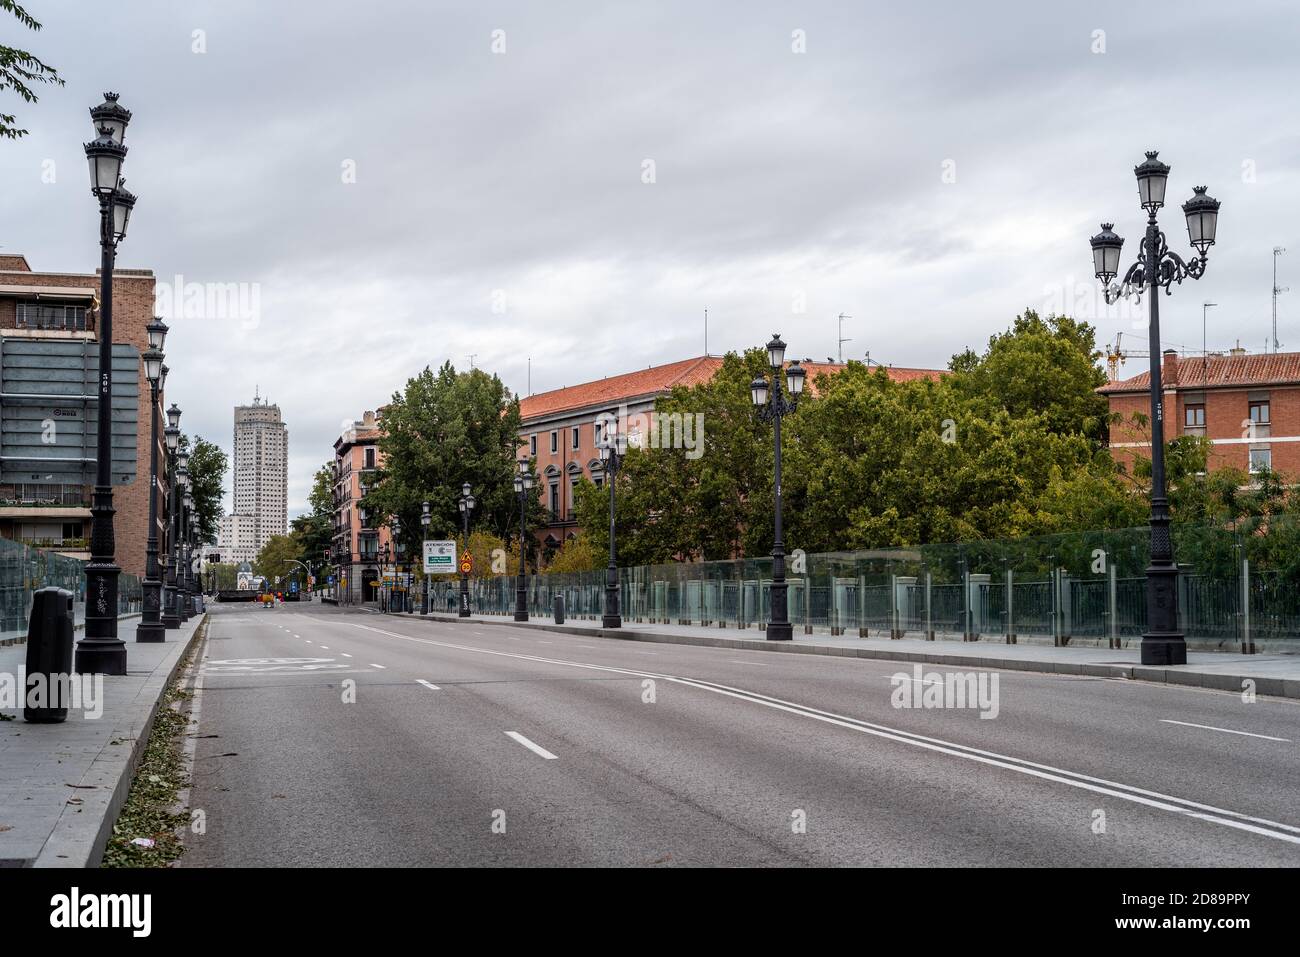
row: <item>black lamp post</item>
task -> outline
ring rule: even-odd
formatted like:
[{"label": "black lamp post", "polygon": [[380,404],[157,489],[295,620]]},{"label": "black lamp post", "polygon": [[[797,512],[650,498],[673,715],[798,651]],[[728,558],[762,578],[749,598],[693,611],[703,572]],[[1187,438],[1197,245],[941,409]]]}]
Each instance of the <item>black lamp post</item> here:
[{"label": "black lamp post", "polygon": [[[462,493],[458,503],[463,521],[464,548],[468,554],[469,545],[469,521],[470,515],[475,506],[475,499],[471,492],[471,485],[467,482],[462,485]],[[470,616],[470,611],[468,581],[468,573],[462,568],[460,576],[460,606],[458,616],[464,618]]]},{"label": "black lamp post", "polygon": [[186,484],[183,496],[184,510],[182,516],[181,535],[182,557],[180,591],[182,620],[188,620],[195,614],[192,599],[192,570],[191,566],[193,521],[193,498],[187,469],[186,472]]},{"label": "black lamp post", "polygon": [[380,576],[379,580],[380,590],[379,598],[381,611],[387,612],[389,604],[389,588],[384,580],[386,576],[386,570],[390,553],[389,543],[385,542],[382,546],[379,552],[380,566]]},{"label": "black lamp post", "polygon": [[616,477],[621,465],[623,450],[620,446],[622,439],[617,427],[617,421],[612,418],[606,421],[598,446],[604,478],[609,490],[609,558],[607,570],[602,621],[602,628],[621,628],[620,594],[616,556]]},{"label": "black lamp post", "polygon": [[1198,255],[1187,261],[1169,249],[1157,221],[1157,212],[1164,205],[1169,166],[1158,160],[1158,152],[1148,151],[1144,162],[1135,167],[1141,206],[1149,213],[1143,247],[1121,283],[1111,284],[1118,274],[1123,239],[1113,232],[1113,223],[1102,223],[1102,231],[1091,239],[1096,277],[1102,281],[1107,304],[1132,294],[1139,301],[1145,286],[1149,291],[1149,332],[1152,469],[1149,563],[1147,570],[1147,627],[1141,642],[1142,664],[1170,665],[1186,663],[1186,644],[1178,621],[1177,574],[1170,525],[1164,461],[1163,395],[1161,376],[1162,354],[1159,329],[1159,287],[1170,295],[1174,282],[1201,278],[1206,268],[1208,248],[1214,244],[1220,203],[1206,194],[1206,187],[1194,187],[1194,196],[1183,205],[1189,238]]},{"label": "black lamp post", "polygon": [[[422,570],[422,591],[421,614],[426,616],[429,612],[429,575],[427,570]],[[422,505],[421,520],[423,540],[428,541],[428,531],[431,521],[431,509],[429,501],[423,501]]]},{"label": "black lamp post", "polygon": [[165,629],[161,619],[162,586],[158,560],[158,414],[159,394],[164,374],[163,347],[168,326],[156,317],[147,326],[149,348],[143,355],[146,374],[150,388],[150,486],[146,556],[146,574],[142,584],[143,596],[142,616],[136,632],[136,642],[161,642],[165,640]]},{"label": "black lamp post", "polygon": [[533,477],[528,460],[521,460],[518,466],[519,471],[514,480],[514,488],[518,496],[520,511],[520,530],[519,537],[520,551],[518,573],[516,585],[516,604],[514,614],[514,621],[525,622],[529,620],[525,574],[526,505],[526,493],[533,488]]},{"label": "black lamp post", "polygon": [[161,619],[165,629],[179,628],[180,621],[176,611],[176,572],[174,552],[175,544],[175,516],[177,509],[177,468],[176,457],[180,434],[179,425],[181,410],[173,403],[167,412],[168,427],[163,431],[168,455],[166,517],[166,548],[164,552],[164,580],[163,609]]},{"label": "black lamp post", "polygon": [[127,149],[123,144],[124,134],[132,113],[119,106],[115,93],[105,93],[105,102],[89,111],[98,137],[84,146],[88,162],[93,194],[99,203],[101,252],[96,457],[96,482],[93,496],[91,536],[91,558],[86,567],[86,608],[85,637],[76,645],[75,668],[80,673],[126,675],[126,646],[117,633],[119,567],[115,564],[115,541],[113,518],[111,407],[112,377],[112,282],[117,244],[124,238],[136,197],[124,189],[121,172]]},{"label": "black lamp post", "polygon": [[770,640],[790,640],[794,635],[788,616],[788,601],[785,571],[782,513],[781,421],[794,411],[804,386],[805,372],[796,360],[784,371],[789,395],[782,391],[782,374],[786,345],[776,333],[767,346],[771,377],[756,377],[751,384],[751,398],[760,419],[774,425],[774,473],[775,513],[772,582],[770,588],[770,612],[765,637]]},{"label": "black lamp post", "polygon": [[390,609],[400,612],[405,609],[403,594],[401,588],[400,575],[403,546],[401,542],[402,531],[400,519],[395,515],[392,521],[393,553],[393,566],[394,574],[389,603]]}]

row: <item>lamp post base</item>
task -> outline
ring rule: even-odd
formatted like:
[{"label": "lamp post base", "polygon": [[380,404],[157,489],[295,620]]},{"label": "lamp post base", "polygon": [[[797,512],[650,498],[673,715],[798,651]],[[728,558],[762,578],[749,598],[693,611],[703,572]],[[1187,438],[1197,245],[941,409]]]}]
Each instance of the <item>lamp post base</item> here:
[{"label": "lamp post base", "polygon": [[1183,635],[1143,635],[1140,646],[1140,660],[1143,665],[1185,665],[1187,661],[1187,647]]},{"label": "lamp post base", "polygon": [[621,615],[602,615],[602,627],[607,629],[620,628],[622,624],[622,620]]},{"label": "lamp post base", "polygon": [[161,620],[152,622],[140,622],[136,628],[136,643],[160,643],[166,640],[164,624]]},{"label": "lamp post base", "polygon": [[766,627],[765,636],[766,640],[793,640],[793,632],[792,623],[788,622],[768,622]]}]

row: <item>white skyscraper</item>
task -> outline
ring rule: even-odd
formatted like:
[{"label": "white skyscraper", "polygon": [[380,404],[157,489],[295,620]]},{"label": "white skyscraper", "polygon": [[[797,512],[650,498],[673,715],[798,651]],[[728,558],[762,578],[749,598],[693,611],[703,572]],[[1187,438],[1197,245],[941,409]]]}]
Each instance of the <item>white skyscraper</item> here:
[{"label": "white skyscraper", "polygon": [[246,516],[245,522],[251,522],[254,555],[272,535],[287,535],[287,432],[278,407],[255,395],[252,405],[236,406],[234,411],[233,490],[233,512],[235,516]]}]

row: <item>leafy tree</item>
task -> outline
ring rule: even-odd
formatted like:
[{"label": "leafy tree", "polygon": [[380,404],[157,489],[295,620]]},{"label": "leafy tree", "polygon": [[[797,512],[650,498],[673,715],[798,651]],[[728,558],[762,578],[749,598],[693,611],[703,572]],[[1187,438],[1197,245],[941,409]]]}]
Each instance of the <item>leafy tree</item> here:
[{"label": "leafy tree", "polygon": [[[453,537],[462,528],[458,504],[463,482],[470,482],[476,502],[471,524],[503,537],[518,527],[518,504],[513,487],[519,438],[519,406],[498,377],[477,369],[458,374],[449,362],[434,373],[427,367],[395,395],[383,413],[384,434],[379,441],[384,463],[377,471],[375,484],[362,501],[362,507],[376,512],[390,527],[392,516],[399,518],[407,557],[418,555],[424,532],[421,522],[421,502],[429,501],[431,508],[430,538]],[[541,504],[529,496],[530,525],[540,522]]]},{"label": "leafy tree", "polygon": [[321,560],[323,553],[331,546],[333,535],[333,518],[332,465],[324,464],[316,471],[308,501],[312,511],[292,520],[290,524],[291,534],[299,544],[303,555],[307,556],[306,560],[314,569]]},{"label": "leafy tree", "polygon": [[[59,76],[57,70],[43,62],[33,54],[25,50],[0,44],[0,91],[12,90],[27,103],[35,103],[39,100],[32,86],[40,84],[63,86],[65,81]],[[0,11],[11,13],[25,27],[33,31],[39,31],[42,25],[14,0],[0,0]],[[17,139],[27,135],[28,130],[16,128],[16,116],[11,114],[0,112],[0,137]]]},{"label": "leafy tree", "polygon": [[182,434],[179,440],[179,447],[190,452],[188,467],[189,479],[196,514],[199,520],[201,542],[211,543],[216,541],[218,527],[222,512],[222,499],[225,476],[228,468],[228,458],[225,452],[217,445],[197,436],[192,443],[187,435]]},{"label": "leafy tree", "polygon": [[304,560],[300,542],[290,535],[274,535],[269,538],[258,553],[253,563],[254,572],[266,578],[269,585],[274,588],[280,586],[297,572],[302,571],[291,562]]},{"label": "leafy tree", "polygon": [[607,552],[603,553],[597,551],[585,532],[580,532],[575,537],[566,539],[547,565],[544,571],[551,573],[585,572],[597,570],[605,566],[607,562]]}]

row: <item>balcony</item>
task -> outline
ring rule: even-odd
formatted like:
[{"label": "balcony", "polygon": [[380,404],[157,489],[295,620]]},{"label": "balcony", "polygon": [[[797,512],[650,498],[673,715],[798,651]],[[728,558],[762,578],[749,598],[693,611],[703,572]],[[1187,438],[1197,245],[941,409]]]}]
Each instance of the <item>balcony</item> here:
[{"label": "balcony", "polygon": [[89,507],[91,500],[90,487],[72,484],[30,483],[13,483],[0,486],[0,506],[53,507]]}]

